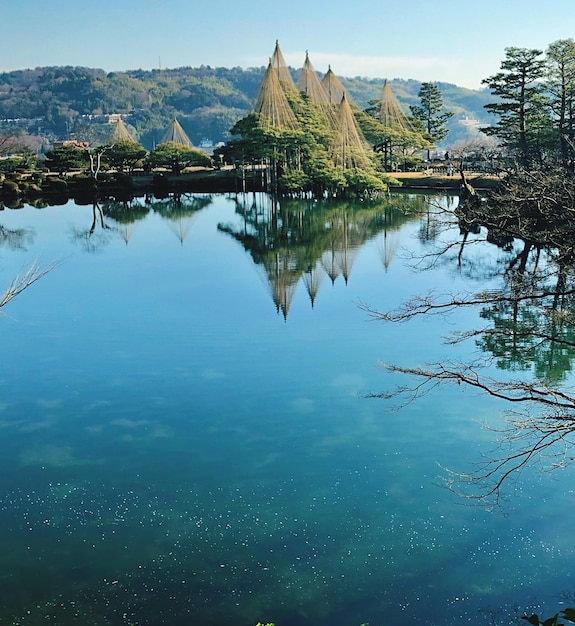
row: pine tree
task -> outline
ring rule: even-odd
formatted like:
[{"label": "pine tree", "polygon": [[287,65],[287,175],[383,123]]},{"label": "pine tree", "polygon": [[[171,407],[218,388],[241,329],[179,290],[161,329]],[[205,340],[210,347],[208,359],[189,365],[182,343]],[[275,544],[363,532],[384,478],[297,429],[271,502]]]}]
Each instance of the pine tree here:
[{"label": "pine tree", "polygon": [[[444,110],[443,97],[439,88],[435,83],[423,82],[419,91],[418,96],[420,99],[420,106],[414,105],[410,106],[411,111],[414,118],[421,121],[424,125],[430,140],[437,144],[448,136],[448,130],[446,127],[447,121],[453,116],[453,112]],[[428,160],[429,158],[429,149],[428,151]]]},{"label": "pine tree", "polygon": [[529,167],[533,160],[541,157],[541,136],[545,128],[549,129],[550,121],[546,111],[546,99],[543,95],[543,79],[545,75],[545,63],[541,50],[510,47],[505,49],[506,57],[501,64],[501,71],[481,81],[498,97],[498,102],[484,106],[487,110],[499,116],[499,119],[495,125],[482,130],[487,134],[499,138],[511,154],[516,156],[523,167]]}]

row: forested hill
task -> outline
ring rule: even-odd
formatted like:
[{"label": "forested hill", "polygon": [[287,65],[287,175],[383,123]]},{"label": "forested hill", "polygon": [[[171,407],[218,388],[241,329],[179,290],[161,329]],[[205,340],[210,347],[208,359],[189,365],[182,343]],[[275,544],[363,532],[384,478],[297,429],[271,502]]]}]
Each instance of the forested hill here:
[{"label": "forested hill", "polygon": [[[72,136],[82,139],[94,139],[83,135],[94,133],[99,121],[105,121],[110,114],[129,115],[124,119],[140,142],[149,149],[159,142],[175,116],[196,146],[204,138],[217,142],[229,139],[228,131],[238,119],[249,113],[266,68],[215,68],[207,66],[147,71],[141,70],[108,73],[100,69],[64,66],[21,70],[0,74],[0,125],[18,126],[25,133],[40,136],[43,145]],[[482,106],[492,100],[490,92],[469,90],[445,83],[437,83],[443,94],[445,108],[456,113],[451,121],[448,144],[464,137],[469,128],[462,120],[473,119],[487,125],[491,121]],[[381,98],[384,79],[348,78],[339,76],[358,108],[365,108],[369,100]],[[407,112],[409,104],[419,104],[418,94],[420,83],[414,80],[393,79],[388,81],[397,99]]]}]

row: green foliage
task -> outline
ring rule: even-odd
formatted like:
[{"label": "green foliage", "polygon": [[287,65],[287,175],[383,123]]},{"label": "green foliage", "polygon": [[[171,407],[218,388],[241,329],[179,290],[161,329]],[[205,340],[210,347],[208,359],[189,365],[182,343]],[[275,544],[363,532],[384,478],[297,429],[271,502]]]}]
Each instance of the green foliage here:
[{"label": "green foliage", "polygon": [[130,174],[137,165],[141,165],[143,160],[146,156],[147,152],[139,143],[127,140],[116,142],[109,147],[105,153],[105,162],[112,168],[121,172],[128,171]]},{"label": "green foliage", "polygon": [[35,154],[30,150],[29,152],[0,159],[0,172],[7,173],[12,173],[18,170],[24,169],[28,171],[35,167],[37,159]]},{"label": "green foliage", "polygon": [[436,83],[424,82],[421,85],[418,95],[420,99],[420,106],[414,105],[410,106],[413,117],[423,123],[429,138],[433,143],[439,143],[448,136],[447,121],[453,116],[453,112],[445,110],[442,93]]},{"label": "green foliage", "polygon": [[212,161],[210,157],[203,151],[173,142],[166,142],[158,146],[147,155],[146,164],[150,169],[156,169],[161,168],[170,170],[172,174],[179,175],[186,167],[197,166],[210,166]]},{"label": "green foliage", "polygon": [[[264,67],[244,69],[238,68],[188,67],[164,70],[115,72],[107,73],[99,68],[68,67],[49,67],[0,73],[0,120],[18,119],[27,133],[35,135],[48,133],[62,139],[76,138],[104,144],[108,141],[105,115],[116,113],[130,114],[129,123],[135,130],[135,135],[146,149],[152,149],[160,140],[172,120],[177,117],[190,139],[197,145],[205,136],[216,142],[229,139],[229,130],[235,122],[249,113],[265,71]],[[488,118],[482,108],[488,93],[463,89],[450,84],[438,83],[444,95],[446,106],[462,117],[466,115],[487,122]],[[358,107],[363,109],[368,102],[381,94],[382,79],[341,78]],[[389,82],[398,98],[406,106],[417,103],[419,81],[395,79]],[[452,136],[465,128],[454,124],[450,129]]]},{"label": "green foliage", "polygon": [[556,120],[556,129],[558,137],[558,147],[564,169],[573,169],[575,160],[575,146],[573,140],[575,136],[575,121],[573,111],[575,88],[575,41],[570,39],[556,41],[550,44],[546,52],[547,63],[545,87],[550,107]]},{"label": "green foliage", "polygon": [[83,169],[89,166],[87,151],[74,145],[57,146],[45,153],[45,164],[49,170],[63,174],[74,169]]},{"label": "green foliage", "polygon": [[287,131],[261,124],[258,114],[251,114],[238,121],[230,131],[235,135],[242,135],[216,153],[216,157],[221,156],[227,162],[265,164],[271,190],[287,195],[294,195],[311,192],[317,197],[325,195],[361,195],[384,191],[387,187],[388,177],[378,170],[377,160],[367,153],[363,155],[363,164],[361,168],[346,169],[337,163],[331,151],[334,139],[334,132],[328,115],[305,94],[286,94],[301,130]]},{"label": "green foliage", "polygon": [[378,120],[380,100],[372,103],[365,111],[354,113],[359,125],[367,141],[374,146],[374,150],[381,154],[383,168],[387,171],[402,169],[406,162],[423,161],[420,157],[413,158],[414,153],[426,149],[430,149],[432,145],[426,136],[423,124],[417,120],[410,120],[414,130],[386,127]]},{"label": "green foliage", "polygon": [[361,195],[384,191],[387,189],[387,177],[368,172],[358,169],[353,169],[345,172],[344,173],[347,188],[351,190],[357,195]]},{"label": "green foliage", "polygon": [[547,99],[543,92],[544,86],[542,80],[545,74],[545,60],[541,58],[542,50],[510,47],[505,49],[506,56],[501,65],[501,71],[483,81],[497,98],[497,102],[487,104],[484,108],[498,117],[495,125],[483,129],[486,134],[495,136],[502,141],[510,152],[517,157],[524,167],[535,161],[541,159],[543,147],[546,143],[546,133],[552,126],[547,107]]},{"label": "green foliage", "polygon": [[0,184],[0,188],[4,194],[12,194],[16,195],[21,191],[17,182],[12,180],[5,180]]}]

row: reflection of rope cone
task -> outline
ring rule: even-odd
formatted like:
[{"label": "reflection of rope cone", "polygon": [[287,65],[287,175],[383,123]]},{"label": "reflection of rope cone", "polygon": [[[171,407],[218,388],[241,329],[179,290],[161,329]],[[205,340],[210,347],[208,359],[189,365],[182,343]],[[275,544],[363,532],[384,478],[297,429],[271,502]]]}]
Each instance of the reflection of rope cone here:
[{"label": "reflection of rope cone", "polygon": [[347,247],[339,253],[340,258],[339,263],[340,268],[346,284],[347,284],[353,265],[357,252],[357,248],[351,248]]},{"label": "reflection of rope cone", "polygon": [[266,277],[277,312],[281,311],[285,321],[287,318],[300,277],[300,273],[292,265],[290,255],[276,252],[266,258],[264,262]]},{"label": "reflection of rope cone", "polygon": [[388,234],[385,230],[379,240],[380,255],[384,265],[386,271],[391,263],[391,262],[397,248],[398,244],[396,237],[392,234]]},{"label": "reflection of rope cone", "polygon": [[334,284],[340,272],[340,268],[337,257],[337,251],[334,249],[323,253],[321,259],[321,264],[328,276],[330,277],[332,284]]},{"label": "reflection of rope cone", "polygon": [[324,274],[321,272],[321,264],[317,263],[303,274],[303,281],[310,299],[312,307],[313,307],[323,279]]},{"label": "reflection of rope cone", "polygon": [[166,220],[170,229],[175,234],[182,244],[186,238],[189,232],[197,214],[185,215],[165,217]]},{"label": "reflection of rope cone", "polygon": [[137,224],[135,221],[130,223],[116,223],[114,229],[119,233],[127,246],[136,228]]},{"label": "reflection of rope cone", "polygon": [[321,286],[327,274],[333,284],[341,274],[348,283],[358,254],[367,241],[376,246],[387,269],[390,263],[401,236],[399,230],[403,224],[411,219],[405,211],[397,211],[386,201],[372,205],[350,202],[328,203],[324,206],[299,200],[272,200],[272,196],[236,196],[236,213],[242,217],[239,225],[218,224],[218,229],[236,239],[251,256],[263,284],[273,300],[277,312],[287,319],[299,281],[303,282],[313,309]]}]

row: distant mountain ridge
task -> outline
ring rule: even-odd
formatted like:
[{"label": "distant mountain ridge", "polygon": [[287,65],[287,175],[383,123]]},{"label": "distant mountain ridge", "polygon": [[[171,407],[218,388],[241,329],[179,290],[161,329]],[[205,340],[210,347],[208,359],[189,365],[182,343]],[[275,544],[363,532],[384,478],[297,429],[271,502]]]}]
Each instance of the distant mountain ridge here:
[{"label": "distant mountain ridge", "polygon": [[[83,135],[94,133],[98,122],[105,122],[111,114],[121,114],[137,139],[148,149],[156,145],[173,119],[177,118],[195,146],[206,138],[215,142],[230,139],[229,130],[236,121],[250,112],[265,71],[265,67],[242,69],[204,66],[157,70],[133,70],[121,72],[107,72],[101,69],[68,66],[19,70],[0,74],[0,126],[17,126],[25,133],[40,136],[44,145],[73,136],[83,140]],[[454,112],[450,125],[449,144],[464,138],[478,124],[489,125],[490,118],[483,106],[494,99],[487,90],[475,91],[447,83],[437,83],[443,94],[445,108]],[[381,98],[384,79],[359,77],[351,78],[338,76],[355,103],[362,110],[372,100]],[[388,82],[401,106],[409,113],[409,105],[419,103],[418,94],[421,83],[415,80],[392,79]],[[291,69],[295,79],[300,70]]]}]

